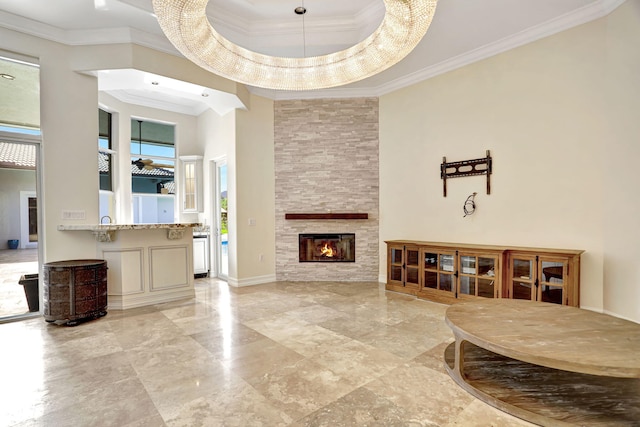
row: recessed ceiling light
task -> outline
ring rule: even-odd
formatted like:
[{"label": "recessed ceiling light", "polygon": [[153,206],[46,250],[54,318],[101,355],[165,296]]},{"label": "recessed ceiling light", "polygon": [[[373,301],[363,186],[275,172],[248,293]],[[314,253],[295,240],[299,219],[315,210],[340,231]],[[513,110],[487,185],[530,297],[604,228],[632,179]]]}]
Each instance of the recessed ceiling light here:
[{"label": "recessed ceiling light", "polygon": [[8,80],[13,80],[16,78],[12,75],[3,73],[0,73],[0,77],[1,77]]}]

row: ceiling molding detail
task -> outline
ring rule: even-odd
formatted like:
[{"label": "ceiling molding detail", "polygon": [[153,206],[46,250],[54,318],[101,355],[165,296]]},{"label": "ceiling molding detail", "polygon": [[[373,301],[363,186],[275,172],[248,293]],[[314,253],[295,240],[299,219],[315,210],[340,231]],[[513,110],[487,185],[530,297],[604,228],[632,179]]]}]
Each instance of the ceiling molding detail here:
[{"label": "ceiling molding detail", "polygon": [[[509,50],[608,15],[623,4],[626,0],[600,0],[575,11],[530,28],[521,32],[425,68],[382,85],[367,88],[343,87],[317,91],[295,92],[267,90],[248,86],[251,93],[276,100],[293,99],[342,98],[380,96],[501,53]],[[163,35],[149,33],[128,28],[122,28],[102,30],[83,30],[69,31],[0,10],[0,21],[4,28],[59,43],[73,46],[124,43],[132,43],[172,55],[182,57]],[[119,0],[144,12],[151,13],[151,3],[147,0]],[[375,13],[375,7],[365,9],[362,13]],[[364,18],[357,18],[361,21],[368,21]]]},{"label": "ceiling molding detail", "polygon": [[128,27],[105,29],[77,30],[65,30],[17,15],[6,12],[0,10],[0,21],[5,28],[62,44],[73,46],[94,45],[128,43],[136,44],[176,56],[182,56],[163,35],[157,35],[134,29]]},{"label": "ceiling molding detail", "polygon": [[157,109],[171,111],[188,115],[197,116],[203,112],[208,108],[205,104],[196,108],[190,106],[173,103],[156,99],[149,98],[133,94],[125,90],[110,90],[105,92],[120,101],[124,103],[132,104]]},{"label": "ceiling molding detail", "polygon": [[[215,15],[208,15],[208,19],[216,30],[229,29],[245,37],[251,38],[268,36],[297,35],[301,34],[301,21],[292,21],[276,24],[269,20],[248,20],[222,9],[216,10]],[[309,19],[306,25],[306,32],[321,32],[326,34],[327,31],[348,32],[354,31],[359,33],[366,32],[370,27],[370,34],[378,27],[385,13],[384,2],[373,2],[370,6],[357,14],[352,16],[326,17]],[[369,21],[373,21],[373,27]]]},{"label": "ceiling molding detail", "polygon": [[451,71],[555,34],[606,16],[623,4],[627,0],[601,0],[594,3],[564,15],[495,42],[486,45],[392,81],[386,84],[370,88],[358,88],[340,87],[326,90],[299,92],[291,91],[277,91],[252,87],[249,87],[250,93],[276,100],[307,99],[336,98],[369,97],[374,96],[378,97]]}]

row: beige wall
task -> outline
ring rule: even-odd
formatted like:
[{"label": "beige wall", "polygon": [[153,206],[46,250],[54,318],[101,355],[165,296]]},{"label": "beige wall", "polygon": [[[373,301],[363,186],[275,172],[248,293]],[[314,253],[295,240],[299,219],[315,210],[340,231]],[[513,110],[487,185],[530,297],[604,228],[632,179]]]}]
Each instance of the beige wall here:
[{"label": "beige wall", "polygon": [[603,141],[603,184],[604,196],[602,203],[604,210],[604,224],[603,228],[604,242],[604,310],[640,322],[640,225],[640,198],[636,195],[640,174],[640,1],[628,1],[606,20],[607,28],[605,66],[607,105],[606,117],[608,125],[607,134]]},{"label": "beige wall", "polygon": [[215,161],[226,160],[228,169],[228,186],[229,258],[228,275],[230,281],[236,280],[238,274],[237,261],[237,245],[235,220],[236,204],[235,192],[236,192],[235,180],[232,175],[235,171],[236,114],[232,112],[222,116],[212,111],[206,111],[198,117],[198,138],[205,142],[203,168],[204,166],[204,183],[205,205],[201,221],[214,227],[215,223],[212,204],[215,197],[215,176],[216,172]]},{"label": "beige wall", "polygon": [[[274,191],[274,109],[272,100],[256,96],[251,96],[249,109],[236,111],[236,131],[237,135],[235,154],[236,215],[237,251],[238,272],[236,284],[240,286],[275,281]],[[256,225],[249,225],[249,219],[253,219]]]},{"label": "beige wall", "polygon": [[[638,210],[640,202],[629,196],[638,175],[632,168],[621,174],[612,164],[619,159],[638,160],[637,125],[630,112],[638,110],[638,1],[632,1],[610,16],[381,97],[381,240],[410,238],[424,240],[583,249],[581,276],[581,307],[603,310],[638,321],[638,266],[623,248],[635,255],[639,250],[631,247],[628,231],[636,228],[631,212]],[[490,149],[494,160],[494,172],[491,179],[491,195],[486,195],[484,177],[457,178],[447,181],[448,196],[443,198],[439,167],[443,156],[452,161],[483,157],[486,149]],[[462,207],[467,196],[476,191],[477,212],[464,219]],[[385,276],[386,253],[382,242],[380,276]],[[605,71],[611,75],[606,80],[619,89],[618,98],[612,99],[614,88],[605,86]],[[616,279],[603,281],[604,270]],[[611,273],[607,268],[612,262],[618,266]],[[624,48],[614,37],[625,40]],[[624,215],[617,212],[624,205]]]},{"label": "beige wall", "polygon": [[42,131],[40,181],[40,203],[42,219],[40,250],[43,256],[42,262],[79,258],[91,258],[96,256],[96,241],[90,233],[57,232],[56,225],[64,223],[61,219],[61,210],[84,210],[88,223],[96,223],[98,219],[98,183],[96,147],[95,143],[97,134],[98,118],[96,111],[98,100],[97,81],[95,77],[76,73],[70,70],[71,48],[55,43],[0,28],[0,49],[15,52],[36,58],[40,65],[40,122]]}]

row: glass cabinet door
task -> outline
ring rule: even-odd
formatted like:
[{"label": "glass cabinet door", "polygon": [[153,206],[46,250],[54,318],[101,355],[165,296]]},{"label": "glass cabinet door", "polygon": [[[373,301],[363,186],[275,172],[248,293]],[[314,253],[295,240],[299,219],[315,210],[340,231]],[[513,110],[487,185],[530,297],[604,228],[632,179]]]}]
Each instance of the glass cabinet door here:
[{"label": "glass cabinet door", "polygon": [[405,273],[406,275],[405,282],[406,286],[419,287],[420,273],[419,275],[420,265],[420,250],[417,248],[412,248],[406,247],[406,269]]},{"label": "glass cabinet door", "polygon": [[497,257],[473,255],[469,254],[460,254],[459,259],[460,266],[459,273],[459,277],[458,296],[478,296],[488,298],[492,298],[496,297],[496,288],[495,284],[496,276]]},{"label": "glass cabinet door", "polygon": [[539,276],[539,281],[540,285],[538,291],[538,300],[541,301],[559,304],[563,304],[566,277],[567,275],[567,263],[552,259],[547,259],[541,257],[538,262]]},{"label": "glass cabinet door", "polygon": [[536,263],[535,257],[518,256],[511,258],[509,272],[510,270],[511,286],[511,298],[516,299],[535,300],[536,298],[535,285],[536,277],[535,273]]},{"label": "glass cabinet door", "polygon": [[422,252],[423,268],[423,279],[422,288],[446,291],[453,293],[455,288],[455,279],[454,275],[455,269],[455,254],[447,253],[442,253],[426,250]]},{"label": "glass cabinet door", "polygon": [[390,247],[388,257],[389,255],[389,266],[388,279],[390,283],[400,284],[404,284],[403,269],[403,259],[404,247],[400,246],[401,247]]}]

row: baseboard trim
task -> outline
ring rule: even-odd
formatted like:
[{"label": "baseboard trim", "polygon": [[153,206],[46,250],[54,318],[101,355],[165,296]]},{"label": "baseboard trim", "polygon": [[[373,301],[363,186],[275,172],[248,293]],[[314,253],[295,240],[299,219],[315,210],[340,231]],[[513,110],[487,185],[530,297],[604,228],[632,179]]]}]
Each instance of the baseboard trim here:
[{"label": "baseboard trim", "polygon": [[601,310],[602,313],[618,318],[632,322],[638,324],[640,324],[640,323],[637,319],[633,319],[625,316],[619,315],[621,314],[616,313],[606,310],[603,311]]},{"label": "baseboard trim", "polygon": [[276,278],[275,274],[271,275],[257,276],[251,278],[241,279],[229,278],[227,282],[230,286],[236,287],[240,287],[251,286],[269,283],[275,282]]},{"label": "baseboard trim", "polygon": [[193,287],[187,289],[170,292],[164,292],[160,294],[152,294],[122,295],[108,295],[108,305],[107,310],[123,310],[151,305],[159,304],[169,302],[185,299],[195,298],[195,291]]}]

